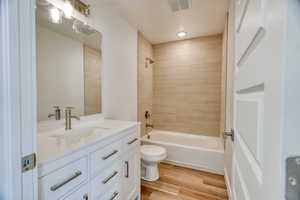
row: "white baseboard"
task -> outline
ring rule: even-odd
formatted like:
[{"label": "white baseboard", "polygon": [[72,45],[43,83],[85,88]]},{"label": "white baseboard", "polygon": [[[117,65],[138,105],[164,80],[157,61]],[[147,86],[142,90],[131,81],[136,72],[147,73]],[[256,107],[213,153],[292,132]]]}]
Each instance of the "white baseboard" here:
[{"label": "white baseboard", "polygon": [[232,190],[230,182],[228,175],[228,173],[225,167],[224,170],[225,183],[227,187],[228,199],[230,200],[234,200],[233,196],[232,195]]},{"label": "white baseboard", "polygon": [[189,164],[176,161],[169,160],[165,160],[161,162],[165,163],[175,165],[188,168],[194,169],[206,172],[222,175],[224,175],[224,171],[221,171],[212,169],[204,168],[206,167],[197,166]]}]

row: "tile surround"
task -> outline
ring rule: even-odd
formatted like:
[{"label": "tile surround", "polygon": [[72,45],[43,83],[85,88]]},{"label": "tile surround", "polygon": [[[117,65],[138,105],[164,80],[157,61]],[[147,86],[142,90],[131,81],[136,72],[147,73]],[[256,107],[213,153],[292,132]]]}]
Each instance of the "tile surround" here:
[{"label": "tile surround", "polygon": [[[146,129],[145,124],[146,126],[145,112],[146,110],[150,111],[151,114],[152,112],[153,88],[153,69],[156,65],[148,65],[148,67],[146,67],[146,57],[153,58],[152,46],[139,32],[138,43],[138,118],[141,123],[141,136],[145,135],[147,131],[149,131],[152,129]],[[152,123],[152,120],[147,122]]]},{"label": "tile surround", "polygon": [[90,115],[98,113],[101,113],[101,52],[97,50],[95,50],[86,46],[84,46],[84,109],[85,115]]},{"label": "tile surround", "polygon": [[194,39],[165,43],[153,46],[155,65],[153,69],[153,116],[155,129],[167,130],[181,132],[213,136],[218,136],[220,132],[221,86],[222,35],[215,36],[199,37]]}]

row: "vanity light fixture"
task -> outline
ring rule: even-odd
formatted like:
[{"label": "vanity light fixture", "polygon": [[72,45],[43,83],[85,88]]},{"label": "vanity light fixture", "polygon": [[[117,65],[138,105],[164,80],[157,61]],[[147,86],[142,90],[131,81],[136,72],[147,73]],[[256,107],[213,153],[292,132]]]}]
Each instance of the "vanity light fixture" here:
[{"label": "vanity light fixture", "polygon": [[181,31],[177,33],[177,36],[181,38],[185,37],[187,34],[186,32],[182,31]]},{"label": "vanity light fixture", "polygon": [[69,0],[67,0],[64,2],[63,9],[64,15],[67,19],[71,19],[73,15],[73,10],[74,10],[73,6]]},{"label": "vanity light fixture", "polygon": [[61,13],[59,9],[55,7],[54,7],[50,9],[50,21],[53,23],[58,24],[62,23],[62,17]]}]

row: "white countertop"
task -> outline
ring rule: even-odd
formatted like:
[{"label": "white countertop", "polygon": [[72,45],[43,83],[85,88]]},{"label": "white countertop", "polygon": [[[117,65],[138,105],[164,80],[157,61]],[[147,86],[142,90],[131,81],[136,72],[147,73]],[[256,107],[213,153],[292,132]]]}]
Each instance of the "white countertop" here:
[{"label": "white countertop", "polygon": [[72,130],[68,131],[64,130],[64,120],[56,121],[48,121],[39,123],[38,129],[37,142],[38,143],[37,150],[37,160],[38,164],[63,156],[72,152],[80,148],[99,142],[99,141],[112,136],[121,132],[127,129],[132,128],[140,123],[135,122],[112,120],[103,119],[102,117],[84,117],[82,121],[72,120]]}]

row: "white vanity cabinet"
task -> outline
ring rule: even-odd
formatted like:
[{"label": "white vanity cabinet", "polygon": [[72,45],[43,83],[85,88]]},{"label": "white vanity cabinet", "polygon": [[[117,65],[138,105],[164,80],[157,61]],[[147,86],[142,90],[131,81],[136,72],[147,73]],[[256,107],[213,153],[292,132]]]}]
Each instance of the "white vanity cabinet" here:
[{"label": "white vanity cabinet", "polygon": [[138,187],[137,187],[140,171],[138,171],[140,163],[139,162],[139,155],[136,149],[134,149],[129,151],[126,153],[128,154],[123,157],[124,170],[122,171],[124,172],[122,182],[123,187],[122,188],[122,193],[128,195],[123,197],[125,198],[122,200],[128,200],[135,199],[136,194],[139,193],[140,188]]},{"label": "white vanity cabinet", "polygon": [[139,127],[137,123],[130,128],[92,142],[57,158],[51,159],[43,163],[39,164],[39,200],[118,200],[134,200],[139,199],[140,191],[140,158],[139,149],[140,145],[139,136]]},{"label": "white vanity cabinet", "polygon": [[133,136],[126,138],[124,138],[123,144],[125,147],[125,154],[122,159],[122,161],[124,166],[123,173],[124,171],[122,182],[123,187],[122,188],[122,192],[123,194],[127,194],[128,195],[121,200],[130,200],[135,198],[136,194],[140,194],[140,184],[139,186],[140,180],[139,182],[140,176],[140,150],[139,146],[140,144],[136,137]]}]

